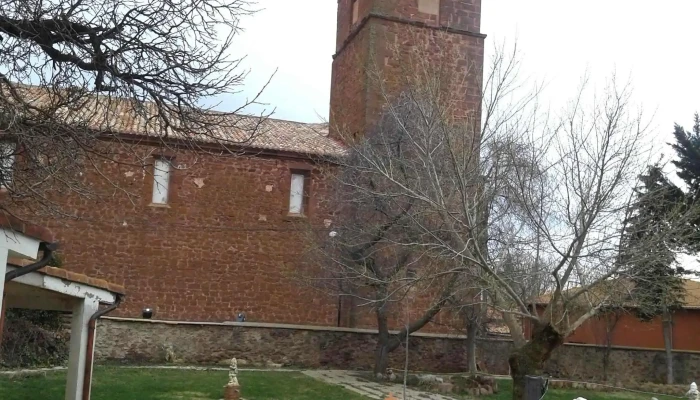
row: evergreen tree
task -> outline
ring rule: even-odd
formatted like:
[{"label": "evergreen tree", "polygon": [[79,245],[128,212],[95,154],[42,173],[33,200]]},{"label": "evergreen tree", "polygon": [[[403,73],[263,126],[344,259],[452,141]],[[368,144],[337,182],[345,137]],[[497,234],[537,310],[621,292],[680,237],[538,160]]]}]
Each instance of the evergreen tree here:
[{"label": "evergreen tree", "polygon": [[646,175],[640,177],[641,185],[635,189],[636,200],[630,217],[627,221],[621,260],[633,270],[634,300],[638,317],[649,322],[658,316],[662,317],[667,358],[667,380],[669,384],[673,383],[673,373],[671,341],[671,328],[673,311],[682,307],[685,294],[683,282],[683,276],[690,272],[674,265],[676,251],[683,250],[694,252],[700,251],[700,117],[696,112],[691,133],[676,123],[674,130],[675,143],[670,144],[677,157],[672,162],[676,169],[677,176],[684,182],[685,188],[679,187],[670,181],[659,165],[650,166]]},{"label": "evergreen tree", "polygon": [[681,125],[675,124],[674,135],[677,143],[671,145],[678,158],[672,162],[677,167],[677,175],[685,182],[688,187],[688,194],[692,200],[696,200],[700,194],[700,116],[696,113],[694,117],[694,124],[692,132],[687,132]]},{"label": "evergreen tree", "polygon": [[682,306],[683,292],[683,276],[685,272],[682,268],[674,266],[675,258],[674,251],[682,247],[676,231],[677,214],[685,207],[684,203],[685,195],[681,189],[669,181],[659,166],[655,165],[649,167],[647,174],[640,177],[641,185],[635,189],[636,195],[635,209],[626,225],[626,251],[623,252],[624,262],[634,268],[633,277],[635,288],[634,300],[638,307],[636,312],[640,318],[648,321],[661,314],[666,309],[674,310]]},{"label": "evergreen tree", "polygon": [[651,321],[659,315],[662,319],[663,331],[667,363],[667,384],[674,383],[671,332],[673,311],[682,307],[685,294],[683,281],[684,269],[674,266],[675,258],[674,251],[683,245],[675,230],[678,212],[685,209],[686,194],[669,180],[658,165],[649,166],[647,174],[640,177],[641,185],[635,189],[636,200],[634,209],[626,224],[625,241],[621,255],[621,261],[630,267],[632,279],[634,284],[633,297],[637,316],[644,321]]},{"label": "evergreen tree", "polygon": [[682,206],[685,217],[684,223],[678,226],[683,230],[676,236],[683,240],[686,250],[693,252],[700,252],[700,116],[696,113],[694,117],[694,124],[692,132],[688,132],[681,126],[676,123],[674,131],[675,143],[671,145],[676,154],[676,160],[672,161],[677,170],[677,176],[684,182],[686,189],[683,198],[678,200],[678,207]]}]

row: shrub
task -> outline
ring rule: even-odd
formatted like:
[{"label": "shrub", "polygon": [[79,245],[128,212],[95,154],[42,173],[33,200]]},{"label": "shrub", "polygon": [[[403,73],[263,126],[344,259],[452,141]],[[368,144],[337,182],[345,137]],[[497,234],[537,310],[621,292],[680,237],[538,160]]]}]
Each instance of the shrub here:
[{"label": "shrub", "polygon": [[62,313],[51,311],[7,309],[2,345],[0,349],[0,366],[7,368],[17,368],[46,367],[62,365],[67,361],[69,348],[68,346],[69,334],[63,327]]}]

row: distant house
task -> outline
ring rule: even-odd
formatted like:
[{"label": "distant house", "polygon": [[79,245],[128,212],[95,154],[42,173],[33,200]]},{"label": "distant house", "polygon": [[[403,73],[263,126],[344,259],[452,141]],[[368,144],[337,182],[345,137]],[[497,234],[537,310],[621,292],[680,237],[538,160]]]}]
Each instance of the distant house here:
[{"label": "distant house", "polygon": [[[661,316],[647,322],[636,317],[632,306],[623,311],[604,313],[592,318],[587,321],[565,340],[569,343],[649,349],[664,349],[664,343]],[[700,341],[698,337],[700,333],[700,282],[685,280],[684,284],[686,292],[683,309],[674,312],[672,316],[672,349],[679,351],[700,351]],[[526,332],[531,331],[526,321],[525,328]],[[538,306],[544,308],[544,301]]]}]

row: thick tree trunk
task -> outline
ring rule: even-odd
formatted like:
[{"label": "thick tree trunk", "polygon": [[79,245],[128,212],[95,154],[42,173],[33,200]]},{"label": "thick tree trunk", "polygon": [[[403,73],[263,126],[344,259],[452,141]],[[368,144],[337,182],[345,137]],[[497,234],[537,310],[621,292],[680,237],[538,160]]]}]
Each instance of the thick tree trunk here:
[{"label": "thick tree trunk", "polygon": [[386,343],[379,343],[375,353],[375,363],[374,370],[375,376],[383,378],[386,371],[388,367],[388,360],[389,352],[388,347]]},{"label": "thick tree trunk", "polygon": [[467,357],[468,371],[471,375],[477,373],[476,354],[476,349],[478,326],[478,321],[474,318],[470,318],[467,323],[467,340],[466,338],[467,346]]},{"label": "thick tree trunk", "polygon": [[389,355],[400,346],[401,342],[398,338],[389,334],[387,317],[385,313],[378,310],[377,314],[379,331],[378,334],[378,344],[375,353],[375,359],[374,372],[375,376],[383,378],[389,366]]},{"label": "thick tree trunk", "polygon": [[666,382],[669,386],[674,384],[674,369],[673,356],[672,325],[672,317],[670,313],[666,309],[662,316],[663,332],[664,342],[666,357]]},{"label": "thick tree trunk", "polygon": [[388,358],[390,353],[398,348],[407,336],[419,330],[432,320],[440,311],[446,302],[448,297],[447,294],[451,293],[457,279],[453,278],[445,289],[441,299],[427,310],[423,314],[420,318],[409,323],[396,335],[390,335],[389,330],[387,310],[388,287],[382,286],[377,288],[377,294],[378,306],[376,310],[377,323],[378,327],[378,346],[375,355],[375,365],[374,370],[375,376],[379,374],[385,374],[388,366]]},{"label": "thick tree trunk", "polygon": [[394,349],[390,350],[389,347],[390,337],[388,323],[388,318],[386,310],[386,303],[382,303],[376,310],[378,333],[378,342],[375,354],[375,360],[374,373],[377,377],[382,376],[385,374],[388,367],[388,361],[389,353]]},{"label": "thick tree trunk", "polygon": [[509,363],[511,371],[511,376],[513,380],[513,400],[525,400],[525,381],[527,376],[534,376],[541,375],[545,362],[550,358],[552,351],[561,345],[565,339],[550,323],[537,323],[534,328],[531,340],[523,346],[512,351],[509,359]]}]

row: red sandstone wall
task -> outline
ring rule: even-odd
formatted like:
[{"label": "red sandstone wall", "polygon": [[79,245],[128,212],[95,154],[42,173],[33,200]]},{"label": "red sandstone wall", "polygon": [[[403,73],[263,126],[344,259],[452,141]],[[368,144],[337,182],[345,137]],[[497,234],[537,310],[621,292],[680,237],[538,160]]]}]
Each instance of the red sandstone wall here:
[{"label": "red sandstone wall", "polygon": [[[375,49],[378,64],[382,66],[380,78],[386,86],[385,93],[399,93],[414,80],[430,74],[440,77],[446,100],[443,106],[451,108],[451,116],[456,119],[480,116],[481,90],[481,82],[483,75],[483,38],[418,27],[390,21],[376,20],[371,23],[372,36],[383,39],[376,42]],[[386,103],[380,90],[370,90],[368,124],[374,119]]]},{"label": "red sandstone wall", "polygon": [[[402,91],[406,76],[427,71],[444,76],[455,119],[476,116],[475,126],[478,130],[478,122],[484,51],[484,36],[479,34],[480,22],[480,0],[441,0],[438,15],[427,14],[419,10],[418,0],[359,0],[359,18],[356,24],[352,24],[352,0],[339,0],[338,5],[338,30],[336,54],[334,59],[331,95],[331,130],[344,129],[350,132],[365,133],[376,119],[386,103],[385,94],[397,94]],[[372,17],[362,20],[371,13]],[[455,29],[448,32],[447,27]]]},{"label": "red sandstone wall", "polygon": [[448,27],[472,32],[480,32],[481,12],[481,0],[441,0],[440,12],[441,16],[441,24]]},{"label": "red sandstone wall", "polygon": [[367,116],[367,90],[368,86],[367,69],[367,60],[369,56],[369,30],[360,31],[355,40],[349,43],[345,51],[339,54],[334,58],[333,65],[330,116],[331,133],[338,137],[337,130],[339,130],[345,135],[362,132],[364,129]]},{"label": "red sandstone wall", "polygon": [[[154,307],[156,318],[197,321],[218,321],[235,320],[237,312],[245,312],[249,320],[256,321],[336,325],[338,299],[315,292],[295,280],[307,266],[302,264],[304,244],[308,233],[307,222],[321,225],[326,217],[323,202],[327,186],[317,170],[312,171],[309,218],[291,218],[287,216],[291,168],[312,168],[312,164],[293,160],[258,157],[217,157],[189,152],[176,153],[174,164],[182,168],[171,172],[169,203],[167,207],[150,206],[153,181],[151,171],[105,161],[100,167],[105,176],[117,185],[133,193],[131,198],[94,173],[87,173],[85,177],[103,196],[95,201],[74,195],[61,199],[66,211],[77,216],[78,220],[53,220],[46,222],[62,243],[65,268],[125,285],[128,295],[126,301],[115,315],[139,317],[143,307]],[[148,153],[156,149],[138,145],[135,152]],[[130,158],[121,155],[122,162]]]}]

